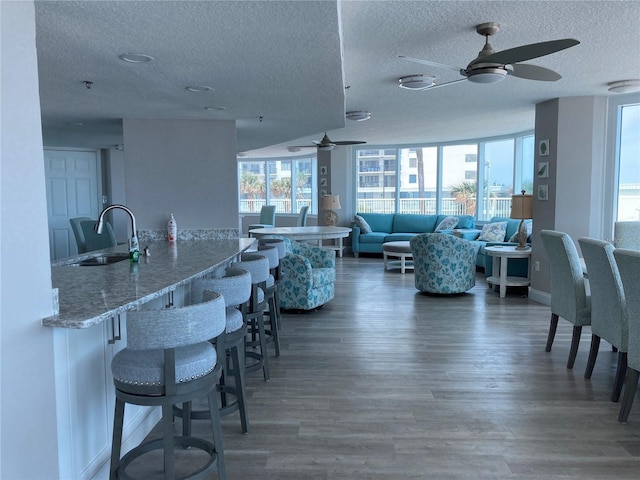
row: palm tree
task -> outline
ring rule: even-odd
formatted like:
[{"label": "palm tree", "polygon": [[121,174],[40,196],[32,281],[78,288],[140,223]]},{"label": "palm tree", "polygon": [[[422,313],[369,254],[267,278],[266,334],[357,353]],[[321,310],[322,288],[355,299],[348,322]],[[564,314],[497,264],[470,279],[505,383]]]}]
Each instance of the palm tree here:
[{"label": "palm tree", "polygon": [[256,174],[249,172],[243,172],[241,176],[240,183],[241,194],[246,196],[248,198],[264,198],[266,192],[265,183],[264,179],[260,176]]},{"label": "palm tree", "polygon": [[464,181],[458,184],[451,186],[450,190],[457,202],[463,205],[465,214],[470,215],[475,215],[477,195],[477,181],[473,180],[469,181]]}]

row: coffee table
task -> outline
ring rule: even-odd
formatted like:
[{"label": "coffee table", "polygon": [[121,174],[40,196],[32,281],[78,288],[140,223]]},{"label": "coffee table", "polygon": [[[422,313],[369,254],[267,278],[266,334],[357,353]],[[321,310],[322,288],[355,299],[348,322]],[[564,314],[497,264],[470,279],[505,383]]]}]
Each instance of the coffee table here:
[{"label": "coffee table", "polygon": [[[299,241],[311,241],[316,240],[319,246],[334,249],[341,258],[343,254],[343,238],[346,238],[352,230],[350,227],[324,226],[304,226],[302,227],[274,227],[254,229],[250,232],[252,236],[259,238],[272,235],[280,236]],[[338,244],[330,245],[323,245],[323,240],[336,240]]]},{"label": "coffee table", "polygon": [[529,272],[526,278],[522,277],[512,276],[507,275],[508,260],[514,258],[530,258],[531,254],[531,247],[521,250],[517,250],[515,246],[490,246],[485,248],[485,252],[489,255],[493,257],[493,275],[485,279],[489,285],[499,285],[500,289],[500,298],[506,297],[506,286],[530,286],[530,277]]},{"label": "coffee table", "polygon": [[[384,269],[400,267],[401,273],[404,274],[407,269],[414,269],[412,254],[409,241],[395,241],[391,242],[385,242],[382,246],[383,253]],[[397,258],[400,260],[388,260],[389,257]]]}]

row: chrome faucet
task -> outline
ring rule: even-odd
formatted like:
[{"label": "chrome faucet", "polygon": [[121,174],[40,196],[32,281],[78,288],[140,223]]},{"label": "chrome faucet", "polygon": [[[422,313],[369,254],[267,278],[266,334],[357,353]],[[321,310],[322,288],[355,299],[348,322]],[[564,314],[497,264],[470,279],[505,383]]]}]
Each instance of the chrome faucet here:
[{"label": "chrome faucet", "polygon": [[97,234],[101,234],[103,229],[104,221],[104,217],[107,212],[113,209],[120,209],[125,211],[129,215],[131,222],[132,235],[129,240],[130,261],[135,262],[139,261],[139,244],[137,236],[136,220],[132,211],[124,205],[114,204],[103,209],[98,218],[98,221],[95,226],[94,229]]}]

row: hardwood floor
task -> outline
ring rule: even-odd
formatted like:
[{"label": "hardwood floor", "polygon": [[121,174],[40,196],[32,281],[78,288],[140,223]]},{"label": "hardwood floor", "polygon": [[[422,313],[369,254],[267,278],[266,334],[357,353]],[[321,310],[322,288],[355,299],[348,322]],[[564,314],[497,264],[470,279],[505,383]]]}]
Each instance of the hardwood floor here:
[{"label": "hardwood floor", "polygon": [[[574,370],[565,369],[571,335],[571,325],[561,319],[552,352],[544,353],[550,309],[510,290],[504,300],[486,286],[483,273],[478,274],[476,287],[463,296],[445,297],[423,296],[414,289],[412,272],[383,271],[382,258],[354,258],[350,255],[337,259],[336,298],[319,311],[305,314],[284,314],[281,335],[281,357],[270,356],[271,381],[263,382],[261,371],[247,375],[250,433],[242,435],[236,415],[223,419],[228,479],[246,480],[533,479],[640,479],[640,398],[636,400],[627,425],[616,422],[620,403],[609,402],[617,356],[604,341],[591,381],[583,378],[591,332],[585,327]],[[206,427],[206,421],[194,421],[194,434]]]}]

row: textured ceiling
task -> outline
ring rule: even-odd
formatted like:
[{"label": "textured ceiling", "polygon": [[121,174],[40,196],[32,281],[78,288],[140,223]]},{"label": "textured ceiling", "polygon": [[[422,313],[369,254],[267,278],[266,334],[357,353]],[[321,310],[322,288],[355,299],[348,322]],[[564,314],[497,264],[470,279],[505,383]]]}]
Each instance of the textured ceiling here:
[{"label": "textured ceiling", "polygon": [[[284,155],[287,145],[311,143],[327,131],[333,140],[362,140],[372,144],[446,141],[513,133],[533,129],[535,103],[558,97],[608,94],[607,82],[640,77],[640,1],[340,1],[266,1],[140,1],[36,2],[38,58],[45,145],[101,147],[122,143],[121,118],[225,119],[237,121],[239,151],[250,151],[250,155]],[[557,71],[563,78],[556,82],[540,82],[511,77],[493,85],[481,85],[465,82],[425,91],[407,91],[397,87],[398,77],[422,73],[435,74],[437,84],[462,78],[455,71],[424,66],[398,58],[400,54],[464,68],[476,56],[485,40],[474,31],[477,23],[496,21],[503,27],[490,41],[496,51],[531,43],[572,37],[582,42],[578,46],[527,62]],[[123,62],[117,56],[125,52],[151,54],[156,60],[140,66]],[[345,121],[344,113],[351,110],[371,110],[372,119],[364,122]],[[185,90],[186,85],[209,85],[215,90],[196,94]],[[224,106],[225,111],[205,111],[205,106]],[[83,80],[95,82],[86,90]]]}]

